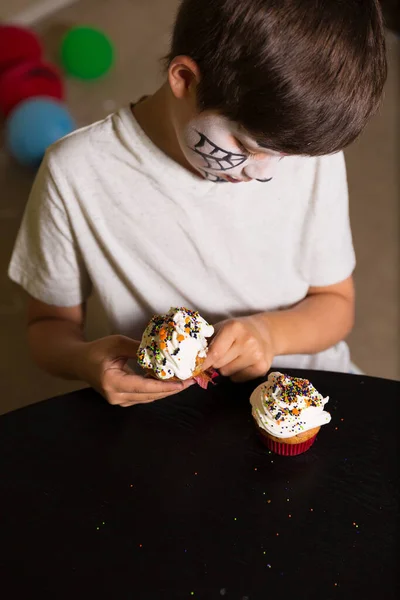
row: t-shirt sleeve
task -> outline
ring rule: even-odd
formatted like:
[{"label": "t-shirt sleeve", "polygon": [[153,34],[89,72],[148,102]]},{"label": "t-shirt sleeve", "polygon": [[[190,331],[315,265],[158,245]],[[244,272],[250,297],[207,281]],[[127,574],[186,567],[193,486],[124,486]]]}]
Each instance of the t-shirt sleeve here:
[{"label": "t-shirt sleeve", "polygon": [[[46,155],[35,179],[14,248],[8,272],[11,279],[22,287],[32,296],[45,303],[56,306],[73,306],[83,303],[91,294],[91,282],[71,227],[63,196],[60,191],[60,174]],[[62,180],[62,190],[68,189],[66,183]]]},{"label": "t-shirt sleeve", "polygon": [[333,285],[348,278],[353,273],[356,262],[350,223],[347,178],[344,156],[342,152],[317,159],[317,161],[311,202],[307,218],[305,249],[306,258],[305,262],[306,278],[310,286],[316,287]]}]

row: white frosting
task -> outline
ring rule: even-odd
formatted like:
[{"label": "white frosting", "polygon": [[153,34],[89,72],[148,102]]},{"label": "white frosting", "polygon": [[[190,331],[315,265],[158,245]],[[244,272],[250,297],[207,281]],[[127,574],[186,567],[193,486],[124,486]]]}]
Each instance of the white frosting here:
[{"label": "white frosting", "polygon": [[196,370],[197,359],[205,358],[207,353],[207,339],[213,335],[215,329],[201,317],[198,312],[190,310],[183,308],[173,308],[165,315],[154,316],[149,323],[144,332],[138,352],[138,362],[143,368],[152,369],[158,378],[166,380],[175,377],[184,380],[191,378]]},{"label": "white frosting", "polygon": [[275,371],[269,375],[267,382],[260,385],[253,391],[250,400],[252,407],[252,414],[258,426],[277,438],[288,438],[305,431],[329,423],[331,419],[331,415],[323,409],[330,397],[324,398],[308,380],[291,377]]}]

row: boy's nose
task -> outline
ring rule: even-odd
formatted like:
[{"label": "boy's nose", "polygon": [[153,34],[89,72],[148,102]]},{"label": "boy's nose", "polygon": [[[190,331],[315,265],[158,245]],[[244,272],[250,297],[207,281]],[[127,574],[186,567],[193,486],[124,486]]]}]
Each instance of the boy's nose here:
[{"label": "boy's nose", "polygon": [[245,167],[244,172],[245,176],[250,179],[263,180],[261,181],[272,179],[276,173],[277,168],[280,158],[279,156],[269,156],[262,160],[256,160],[252,161]]}]

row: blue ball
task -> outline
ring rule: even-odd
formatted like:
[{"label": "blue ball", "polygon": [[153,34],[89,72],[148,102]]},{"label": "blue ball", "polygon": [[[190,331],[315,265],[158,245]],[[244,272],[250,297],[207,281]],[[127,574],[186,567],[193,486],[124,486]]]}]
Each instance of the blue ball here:
[{"label": "blue ball", "polygon": [[20,103],[12,112],[6,122],[6,144],[12,156],[20,163],[25,166],[35,167],[39,166],[46,151],[49,146],[75,129],[75,124],[66,107],[61,103],[53,99],[36,97]]}]

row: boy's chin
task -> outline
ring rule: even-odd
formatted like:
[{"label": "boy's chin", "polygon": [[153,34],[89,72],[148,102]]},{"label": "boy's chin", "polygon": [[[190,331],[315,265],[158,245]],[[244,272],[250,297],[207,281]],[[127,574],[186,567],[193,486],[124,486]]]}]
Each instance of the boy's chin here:
[{"label": "boy's chin", "polygon": [[228,183],[228,179],[223,176],[219,174],[207,171],[204,170],[198,167],[195,167],[198,173],[201,177],[204,180],[216,183]]}]

